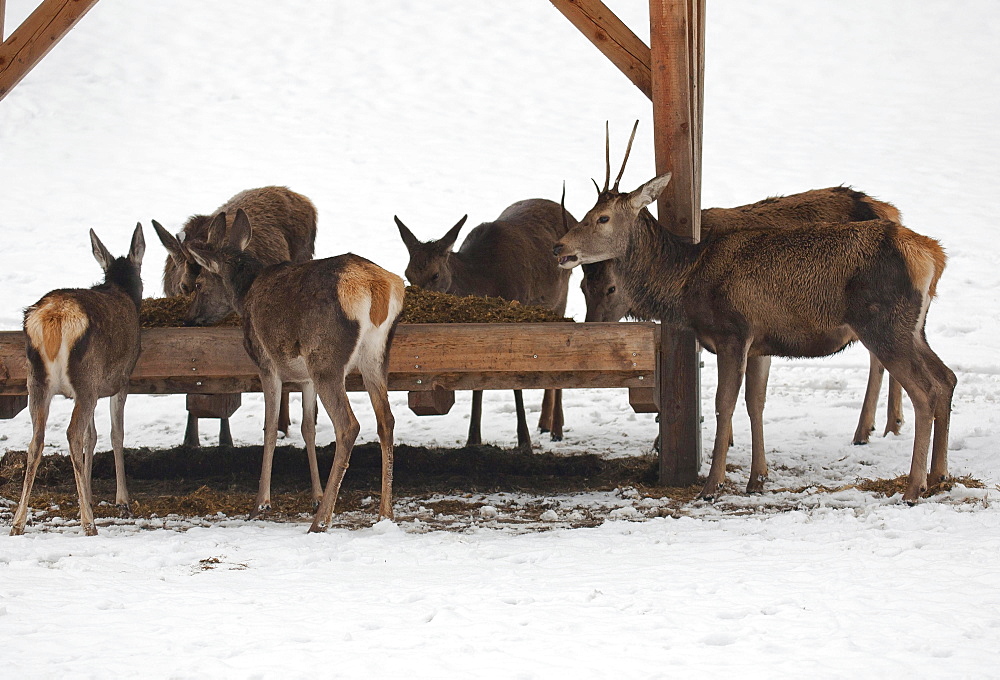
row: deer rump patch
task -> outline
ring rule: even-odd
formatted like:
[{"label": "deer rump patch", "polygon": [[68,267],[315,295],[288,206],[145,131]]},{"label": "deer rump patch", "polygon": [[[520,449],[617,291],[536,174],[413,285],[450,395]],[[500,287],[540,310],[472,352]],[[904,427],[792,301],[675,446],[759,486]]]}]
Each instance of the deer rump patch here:
[{"label": "deer rump patch", "polygon": [[39,352],[47,363],[56,362],[64,345],[68,352],[87,329],[89,324],[88,317],[75,299],[69,295],[49,295],[28,311],[25,321],[25,330],[32,344]]},{"label": "deer rump patch", "polygon": [[347,318],[359,322],[367,311],[370,322],[377,327],[382,325],[388,317],[391,294],[391,287],[381,270],[367,263],[351,263],[341,272],[338,288],[338,298]]}]

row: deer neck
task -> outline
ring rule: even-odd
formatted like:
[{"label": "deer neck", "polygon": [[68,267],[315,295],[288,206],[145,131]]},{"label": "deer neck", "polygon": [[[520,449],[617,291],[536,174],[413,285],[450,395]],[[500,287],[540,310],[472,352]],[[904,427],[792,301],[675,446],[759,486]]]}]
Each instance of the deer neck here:
[{"label": "deer neck", "polygon": [[447,259],[447,266],[451,276],[451,282],[446,293],[462,296],[472,294],[481,288],[478,284],[480,280],[482,273],[469,256],[459,252],[449,252]]},{"label": "deer neck", "polygon": [[229,277],[233,293],[232,305],[237,314],[244,317],[246,299],[254,283],[266,267],[260,260],[245,252],[241,252],[233,258],[230,266]]},{"label": "deer neck", "polygon": [[138,268],[125,258],[119,258],[113,261],[106,274],[104,283],[93,288],[100,290],[118,289],[129,297],[138,309],[141,305],[142,293],[142,282]]},{"label": "deer neck", "polygon": [[635,228],[628,233],[624,256],[614,260],[613,265],[623,288],[633,301],[631,314],[642,319],[654,319],[669,323],[677,324],[686,322],[684,311],[684,292],[703,246],[691,243],[673,234],[644,208],[636,219]]}]

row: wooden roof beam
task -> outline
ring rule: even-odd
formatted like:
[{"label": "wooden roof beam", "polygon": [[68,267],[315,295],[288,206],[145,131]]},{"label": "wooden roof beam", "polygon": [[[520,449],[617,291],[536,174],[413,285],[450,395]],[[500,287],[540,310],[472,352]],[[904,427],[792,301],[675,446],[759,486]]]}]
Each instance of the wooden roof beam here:
[{"label": "wooden roof beam", "polygon": [[[4,98],[11,90],[99,0],[43,0],[38,6],[10,36],[0,44],[0,101]],[[4,0],[0,0],[0,36],[2,31]]]},{"label": "wooden roof beam", "polygon": [[549,0],[553,5],[563,14],[616,66],[649,98],[652,99],[651,70],[651,55],[650,48],[600,0]]}]

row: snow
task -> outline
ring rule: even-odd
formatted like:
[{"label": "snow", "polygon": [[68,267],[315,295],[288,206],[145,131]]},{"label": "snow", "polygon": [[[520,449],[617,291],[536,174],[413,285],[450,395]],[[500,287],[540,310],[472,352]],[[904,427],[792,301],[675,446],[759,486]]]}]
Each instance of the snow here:
[{"label": "snow", "polygon": [[[951,257],[926,323],[929,342],[958,375],[950,449],[951,473],[979,478],[987,489],[957,489],[914,506],[855,490],[814,491],[908,471],[912,432],[850,446],[867,373],[867,354],[856,348],[826,360],[774,361],[764,422],[771,474],[764,496],[729,495],[674,518],[633,490],[520,500],[547,504],[536,527],[512,527],[502,521],[512,498],[487,497],[450,532],[417,518],[310,537],[303,525],[214,518],[113,522],[86,540],[75,522],[47,522],[20,538],[0,537],[0,670],[10,677],[262,677],[552,677],[659,677],[710,671],[753,677],[990,676],[1000,661],[1000,514],[996,502],[1000,382],[993,198],[998,179],[1000,90],[992,86],[1000,35],[1000,10],[989,0],[934,4],[846,0],[836,3],[716,1],[708,6],[703,204],[727,206],[844,182],[897,205],[909,227],[940,239]],[[99,276],[86,239],[92,226],[113,253],[124,252],[136,220],[147,228],[146,292],[156,295],[163,254],[148,225],[153,217],[171,229],[245,188],[282,183],[313,198],[320,211],[318,254],[356,252],[400,273],[407,257],[391,219],[396,213],[422,238],[437,238],[466,212],[473,224],[495,218],[508,203],[533,196],[555,198],[566,179],[568,208],[579,217],[594,200],[590,177],[603,173],[603,125],[609,119],[616,159],[633,120],[642,120],[623,188],[653,176],[649,103],[549,3],[537,0],[478,3],[388,0],[284,3],[102,0],[1,104],[0,329],[19,329],[22,309],[53,287],[90,286]],[[622,390],[567,391],[565,442],[537,441],[540,451],[646,455],[657,428],[650,415],[632,414]],[[174,446],[183,432],[183,397],[135,395],[126,405],[127,446]],[[464,442],[470,398],[463,393],[448,416],[417,418],[394,393],[397,440],[416,445],[452,445]],[[483,437],[504,447],[515,443],[510,395],[493,391],[484,400]],[[247,395],[231,422],[237,444],[260,442],[260,396]],[[744,486],[749,465],[749,425],[738,410],[729,480]],[[0,423],[0,451],[25,449],[31,434],[28,413]],[[49,425],[49,453],[63,454],[70,402],[56,401]],[[645,40],[645,2],[608,3]],[[364,440],[375,439],[374,420],[362,394],[354,397]],[[705,355],[703,413],[711,415],[715,362]],[[8,0],[8,33],[37,3]],[[591,528],[568,528],[573,515],[593,512],[605,521]],[[98,410],[99,449],[109,448],[107,409]],[[585,302],[573,284],[569,312],[582,319]],[[332,439],[331,425],[321,418],[319,441]],[[708,451],[715,424],[707,416],[704,437]],[[526,396],[537,417],[540,392]]]}]

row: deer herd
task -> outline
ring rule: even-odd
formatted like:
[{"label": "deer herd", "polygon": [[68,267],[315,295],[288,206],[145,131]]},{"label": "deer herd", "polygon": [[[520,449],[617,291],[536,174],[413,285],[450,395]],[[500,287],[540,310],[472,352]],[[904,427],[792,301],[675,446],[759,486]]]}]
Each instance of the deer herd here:
[{"label": "deer herd", "polygon": [[[635,127],[614,185],[608,152],[605,181],[594,205],[579,222],[554,200],[532,199],[514,202],[493,221],[478,225],[454,248],[467,216],[436,241],[421,242],[397,216],[395,222],[410,259],[404,273],[412,286],[459,295],[490,295],[565,313],[570,271],[581,264],[588,321],[655,320],[693,330],[701,346],[717,355],[716,430],[710,469],[699,497],[713,500],[725,481],[727,451],[732,443],[732,417],[742,382],[751,426],[751,466],[746,492],[762,493],[767,476],[763,436],[763,410],[771,357],[817,357],[835,354],[857,340],[870,352],[871,369],[854,443],[868,443],[884,371],[890,374],[886,432],[898,433],[902,423],[901,392],[905,390],[913,405],[914,442],[904,502],[913,504],[930,485],[946,479],[949,419],[956,377],[927,344],[924,320],[947,258],[938,242],[904,227],[896,207],[844,186],[813,190],[732,208],[702,210],[703,239],[695,244],[674,235],[667,218],[656,219],[648,209],[670,183],[670,173],[656,176],[629,193],[618,190],[635,134]],[[315,513],[311,533],[328,528],[359,428],[345,389],[345,378],[358,371],[374,410],[382,453],[381,517],[392,518],[393,418],[387,392],[388,356],[404,300],[404,279],[353,253],[313,260],[318,212],[309,199],[286,188],[273,186],[239,192],[211,214],[191,217],[175,236],[155,221],[151,223],[167,252],[162,285],[168,295],[192,295],[186,323],[209,326],[233,311],[241,316],[245,349],[258,368],[264,399],[264,453],[259,488],[250,517],[269,512],[271,466],[278,430],[288,430],[287,383],[295,383],[302,392],[301,430],[308,456]],[[56,393],[75,400],[67,434],[85,535],[97,534],[92,507],[91,470],[97,437],[93,414],[99,397],[111,397],[111,437],[117,481],[116,503],[125,515],[131,513],[123,457],[124,411],[130,375],[140,353],[141,266],[145,245],[141,224],[136,226],[127,255],[115,258],[91,230],[92,253],[105,273],[103,282],[89,289],[54,289],[24,311],[31,437],[21,497],[13,518],[12,535],[23,534],[29,515],[29,498],[42,453],[50,401]],[[323,486],[316,458],[317,396],[334,425],[336,444],[332,468]],[[556,440],[563,438],[561,392],[546,390],[538,427]],[[521,394],[515,390],[518,448],[532,446]],[[479,445],[482,391],[474,391],[468,445]],[[197,421],[190,416],[184,444],[198,445]],[[221,422],[220,443],[231,443],[227,422]]]}]

